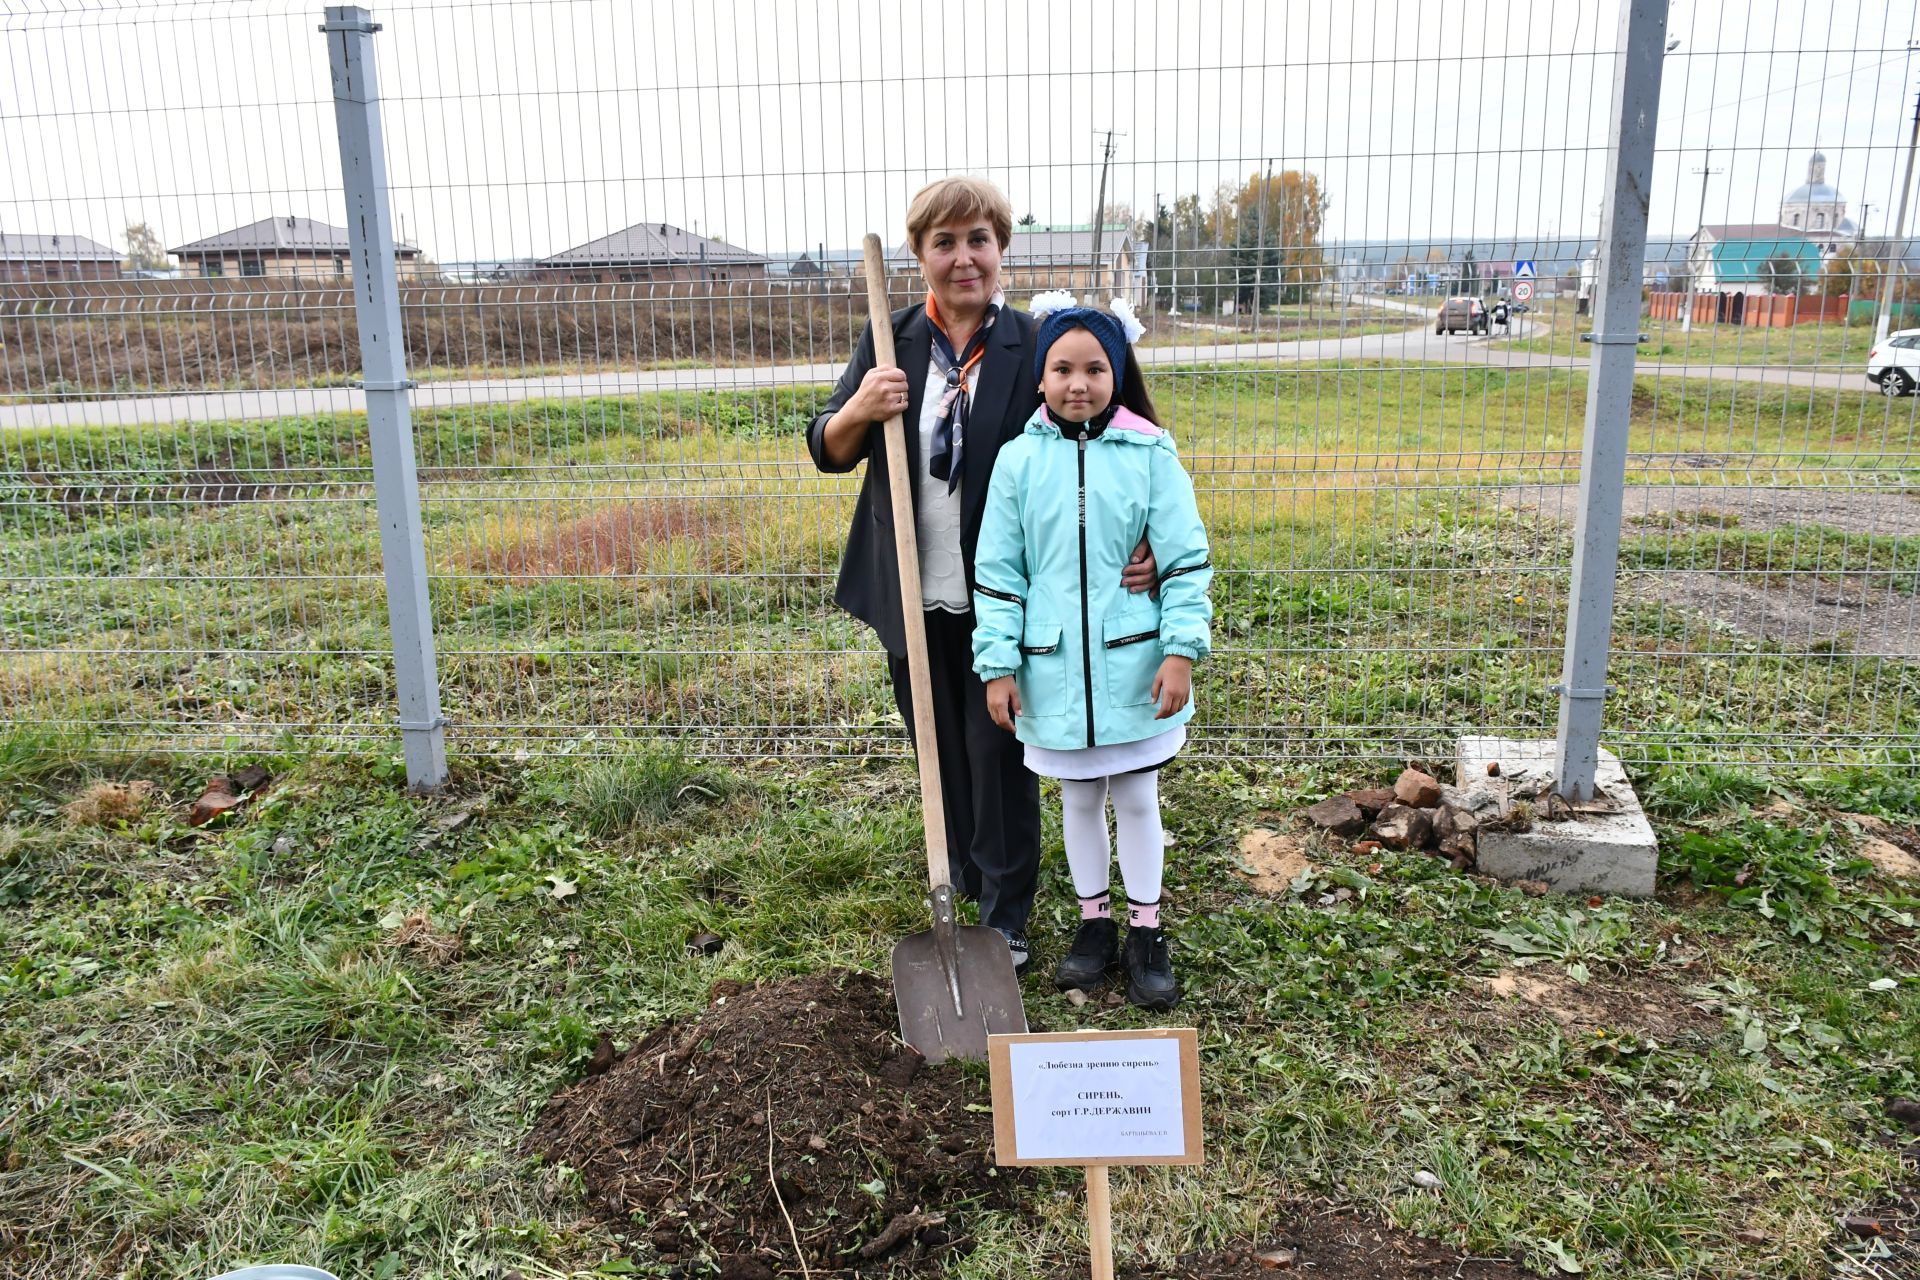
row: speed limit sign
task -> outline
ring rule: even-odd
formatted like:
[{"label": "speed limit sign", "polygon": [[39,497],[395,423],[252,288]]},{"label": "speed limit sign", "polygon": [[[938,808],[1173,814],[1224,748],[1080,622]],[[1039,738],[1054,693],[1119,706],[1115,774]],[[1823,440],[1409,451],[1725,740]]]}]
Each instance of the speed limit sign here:
[{"label": "speed limit sign", "polygon": [[1523,279],[1515,282],[1512,288],[1512,293],[1515,300],[1519,302],[1528,302],[1533,297],[1534,287],[1532,281]]}]

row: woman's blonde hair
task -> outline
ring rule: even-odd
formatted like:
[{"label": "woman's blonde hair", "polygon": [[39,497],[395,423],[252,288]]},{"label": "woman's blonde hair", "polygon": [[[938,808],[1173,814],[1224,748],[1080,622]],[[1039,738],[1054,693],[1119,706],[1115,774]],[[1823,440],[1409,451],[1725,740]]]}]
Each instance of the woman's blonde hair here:
[{"label": "woman's blonde hair", "polygon": [[1010,245],[1013,217],[1010,202],[995,184],[985,179],[966,176],[954,176],[938,180],[921,189],[912,199],[906,221],[909,247],[916,256],[920,255],[922,237],[933,227],[952,222],[984,218],[993,228],[1002,251]]}]

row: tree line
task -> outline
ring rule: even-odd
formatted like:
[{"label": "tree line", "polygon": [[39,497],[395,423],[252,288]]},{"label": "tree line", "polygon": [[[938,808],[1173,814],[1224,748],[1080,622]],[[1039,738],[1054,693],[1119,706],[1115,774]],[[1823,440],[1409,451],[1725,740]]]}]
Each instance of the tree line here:
[{"label": "tree line", "polygon": [[1172,306],[1197,297],[1205,309],[1214,311],[1223,300],[1232,299],[1239,311],[1306,302],[1329,277],[1321,240],[1329,199],[1317,174],[1291,169],[1277,173],[1256,171],[1241,183],[1223,183],[1207,198],[1187,193],[1141,217],[1124,205],[1108,205],[1101,216],[1104,224],[1128,226],[1134,238],[1149,244],[1149,286],[1158,305]]}]

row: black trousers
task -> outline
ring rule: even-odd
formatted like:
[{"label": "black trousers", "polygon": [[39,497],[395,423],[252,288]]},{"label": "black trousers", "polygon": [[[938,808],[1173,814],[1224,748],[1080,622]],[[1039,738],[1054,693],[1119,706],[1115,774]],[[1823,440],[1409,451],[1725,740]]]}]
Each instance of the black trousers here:
[{"label": "black trousers", "polygon": [[[984,684],[972,670],[973,617],[937,609],[925,611],[933,712],[952,878],[956,891],[979,899],[981,923],[1011,931],[1025,931],[1036,892],[1040,858],[1039,780],[1025,767],[1023,747],[1014,736],[994,724],[987,711]],[[888,655],[896,702],[912,737],[914,725],[907,661]]]}]

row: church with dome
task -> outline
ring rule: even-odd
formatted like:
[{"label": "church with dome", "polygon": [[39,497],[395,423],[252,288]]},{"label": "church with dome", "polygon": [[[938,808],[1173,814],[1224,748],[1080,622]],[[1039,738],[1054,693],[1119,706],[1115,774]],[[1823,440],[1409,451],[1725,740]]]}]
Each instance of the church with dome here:
[{"label": "church with dome", "polygon": [[1847,202],[1840,192],[1826,181],[1827,158],[1816,150],[1809,159],[1806,181],[1786,194],[1780,206],[1779,223],[1818,243],[1828,255],[1837,248],[1840,241],[1852,239],[1858,234],[1858,228],[1847,215]]},{"label": "church with dome", "polygon": [[1846,198],[1827,179],[1827,158],[1817,150],[1809,158],[1805,182],[1787,192],[1781,202],[1777,222],[1742,224],[1709,224],[1701,226],[1690,239],[1687,256],[1688,268],[1699,290],[1769,293],[1780,283],[1776,265],[1784,258],[1797,264],[1797,276],[1803,289],[1820,275],[1827,260],[1858,238],[1859,229],[1849,216]]}]

